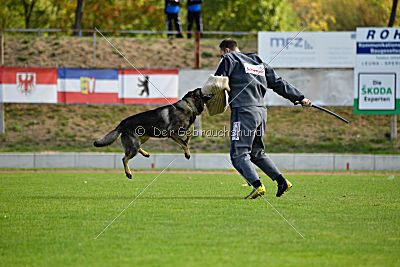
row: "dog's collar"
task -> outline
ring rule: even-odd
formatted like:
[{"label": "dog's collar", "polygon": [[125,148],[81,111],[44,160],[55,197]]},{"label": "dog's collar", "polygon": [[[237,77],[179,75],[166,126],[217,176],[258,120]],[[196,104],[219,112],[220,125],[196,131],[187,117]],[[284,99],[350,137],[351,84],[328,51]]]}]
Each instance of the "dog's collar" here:
[{"label": "dog's collar", "polygon": [[194,108],[190,102],[185,99],[183,99],[187,104],[189,108],[193,113],[196,117],[196,113],[194,109]]}]

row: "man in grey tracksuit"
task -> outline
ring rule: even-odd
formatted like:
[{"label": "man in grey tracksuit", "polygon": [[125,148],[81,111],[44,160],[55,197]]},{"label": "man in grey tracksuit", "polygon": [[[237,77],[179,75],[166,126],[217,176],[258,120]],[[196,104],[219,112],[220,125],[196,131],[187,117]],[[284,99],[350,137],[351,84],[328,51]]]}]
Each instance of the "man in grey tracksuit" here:
[{"label": "man in grey tracksuit", "polygon": [[273,180],[278,182],[278,190],[276,196],[279,197],[293,185],[284,178],[269,156],[265,154],[264,149],[263,137],[265,130],[267,118],[267,114],[264,102],[264,98],[267,88],[271,88],[278,94],[294,103],[298,101],[304,106],[311,106],[310,100],[304,97],[304,95],[292,85],[277,75],[273,69],[265,63],[254,53],[241,53],[236,42],[231,39],[226,39],[219,45],[222,59],[215,74],[229,77],[229,84],[230,88],[229,97],[229,103],[231,110],[231,143],[230,154],[233,165],[254,189],[245,199],[253,199],[265,193],[265,188],[262,184],[258,175],[252,163],[257,166]]}]

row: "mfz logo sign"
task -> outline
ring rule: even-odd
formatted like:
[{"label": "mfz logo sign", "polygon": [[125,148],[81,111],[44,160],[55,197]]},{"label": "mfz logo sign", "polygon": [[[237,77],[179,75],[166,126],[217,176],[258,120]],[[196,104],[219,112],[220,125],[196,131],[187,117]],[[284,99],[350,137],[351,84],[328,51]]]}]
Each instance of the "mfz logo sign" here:
[{"label": "mfz logo sign", "polygon": [[17,83],[17,87],[20,93],[24,95],[31,95],[33,92],[36,86],[36,73],[17,73],[16,77]]},{"label": "mfz logo sign", "polygon": [[290,37],[289,38],[285,38],[271,37],[270,42],[270,47],[284,47],[287,49],[291,46],[297,48],[307,50],[312,50],[313,48],[313,46],[306,40],[301,37],[296,38],[294,39]]},{"label": "mfz logo sign", "polygon": [[95,84],[96,78],[94,77],[80,77],[81,93],[84,94],[90,94],[95,92]]}]

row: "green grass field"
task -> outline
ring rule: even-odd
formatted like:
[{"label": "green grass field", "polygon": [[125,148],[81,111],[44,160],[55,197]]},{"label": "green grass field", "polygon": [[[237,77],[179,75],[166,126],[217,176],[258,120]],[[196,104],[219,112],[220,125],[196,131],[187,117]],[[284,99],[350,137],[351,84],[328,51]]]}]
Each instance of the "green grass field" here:
[{"label": "green grass field", "polygon": [[0,261],[2,266],[27,265],[54,266],[65,265],[93,266],[102,265],[159,266],[234,266],[269,265],[362,266],[367,265],[400,266],[400,176],[367,174],[349,175],[342,173],[335,175],[290,175],[294,188],[281,198],[275,198],[276,185],[264,177],[264,182],[267,187],[266,198],[292,222],[306,238],[302,239],[263,199],[242,200],[251,188],[239,186],[244,182],[237,174],[163,173],[97,240],[93,239],[158,174],[151,173],[136,173],[134,180],[127,180],[122,173],[60,173],[10,172],[0,174]]}]

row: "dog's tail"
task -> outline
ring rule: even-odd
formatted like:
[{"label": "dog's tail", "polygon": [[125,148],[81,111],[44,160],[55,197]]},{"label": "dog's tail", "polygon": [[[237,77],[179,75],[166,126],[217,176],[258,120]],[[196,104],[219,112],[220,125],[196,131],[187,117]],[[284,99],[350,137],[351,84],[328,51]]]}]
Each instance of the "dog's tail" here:
[{"label": "dog's tail", "polygon": [[119,129],[119,127],[116,128],[103,137],[99,139],[94,142],[94,146],[99,147],[101,147],[106,146],[111,144],[119,137],[121,133]]}]

